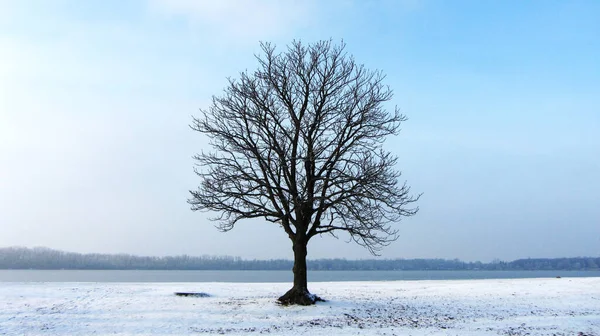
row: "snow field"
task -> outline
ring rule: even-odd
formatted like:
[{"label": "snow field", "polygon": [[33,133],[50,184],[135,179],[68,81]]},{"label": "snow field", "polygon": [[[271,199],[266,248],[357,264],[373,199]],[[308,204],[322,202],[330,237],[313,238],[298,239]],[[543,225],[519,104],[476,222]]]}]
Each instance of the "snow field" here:
[{"label": "snow field", "polygon": [[[310,291],[329,301],[309,307],[281,307],[275,299],[292,286],[286,283],[19,283],[0,283],[0,335],[195,335],[199,334],[340,335],[572,335],[600,336],[600,278],[564,278],[550,279],[360,282],[309,283]],[[207,298],[174,296],[175,291],[207,292],[212,296]]]}]

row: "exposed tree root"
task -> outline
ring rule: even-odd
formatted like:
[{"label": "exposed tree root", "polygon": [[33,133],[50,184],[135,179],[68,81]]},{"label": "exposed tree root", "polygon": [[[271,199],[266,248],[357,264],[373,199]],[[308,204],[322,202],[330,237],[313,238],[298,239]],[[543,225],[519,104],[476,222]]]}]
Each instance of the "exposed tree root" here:
[{"label": "exposed tree root", "polygon": [[325,302],[325,300],[315,295],[310,293],[307,289],[302,289],[292,288],[286,293],[278,299],[278,303],[282,305],[302,305],[304,306],[313,305],[317,302]]}]

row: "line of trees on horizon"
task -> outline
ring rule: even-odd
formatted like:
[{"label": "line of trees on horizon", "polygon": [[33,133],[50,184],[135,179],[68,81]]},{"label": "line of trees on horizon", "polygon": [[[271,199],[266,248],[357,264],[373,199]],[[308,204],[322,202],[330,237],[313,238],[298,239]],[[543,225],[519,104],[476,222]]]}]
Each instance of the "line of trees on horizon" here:
[{"label": "line of trees on horizon", "polygon": [[[20,247],[0,248],[0,269],[28,269],[51,270],[63,269],[74,270],[290,270],[293,266],[293,260],[280,259],[260,260],[247,260],[239,257],[225,256],[190,256],[186,255],[158,257],[148,256],[138,256],[127,254],[100,254],[96,253],[86,254],[67,252],[41,247],[32,248]],[[488,263],[480,262],[466,262],[456,259],[451,260],[443,259],[372,259],[350,260],[338,258],[334,259],[320,259],[308,260],[308,269],[313,270],[424,270],[600,270],[600,258],[588,257],[576,257],[574,258],[536,258],[520,259],[508,262],[496,260]]]}]

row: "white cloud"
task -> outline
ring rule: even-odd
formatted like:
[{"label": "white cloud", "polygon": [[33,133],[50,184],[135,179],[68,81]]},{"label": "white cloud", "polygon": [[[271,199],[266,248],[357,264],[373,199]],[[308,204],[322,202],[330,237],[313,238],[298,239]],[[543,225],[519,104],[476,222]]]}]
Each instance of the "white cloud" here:
[{"label": "white cloud", "polygon": [[246,0],[220,0],[216,1],[202,0],[149,0],[150,9],[164,15],[182,17],[186,19],[192,26],[209,30],[213,36],[249,40],[252,44],[259,40],[281,37],[299,28],[307,27],[312,23],[314,5],[314,1]]}]

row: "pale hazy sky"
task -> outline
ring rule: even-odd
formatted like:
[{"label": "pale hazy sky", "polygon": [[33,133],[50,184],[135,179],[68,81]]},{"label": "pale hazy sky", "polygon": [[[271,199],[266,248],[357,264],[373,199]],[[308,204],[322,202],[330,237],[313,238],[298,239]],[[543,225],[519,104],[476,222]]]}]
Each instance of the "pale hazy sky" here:
[{"label": "pale hazy sky", "polygon": [[[283,47],[292,40],[344,39],[357,61],[384,71],[395,94],[394,101],[409,117],[400,136],[386,142],[400,156],[399,167],[415,192],[423,192],[418,215],[399,223],[400,239],[382,252],[385,258],[439,257],[471,260],[512,259],[524,257],[600,256],[600,1],[458,1],[424,0],[388,1],[252,1],[150,0],[146,1],[0,0],[0,246],[42,246],[78,252],[119,252],[152,255],[192,254],[233,255],[248,258],[292,258],[291,245],[281,228],[254,220],[242,223],[230,233],[219,233],[203,214],[189,211],[188,190],[197,187],[191,156],[206,147],[206,139],[187,128],[192,116],[226,85],[226,77],[254,67],[259,40],[272,41]],[[342,239],[326,237],[311,241],[308,258],[329,257],[366,258],[369,252]]]}]

